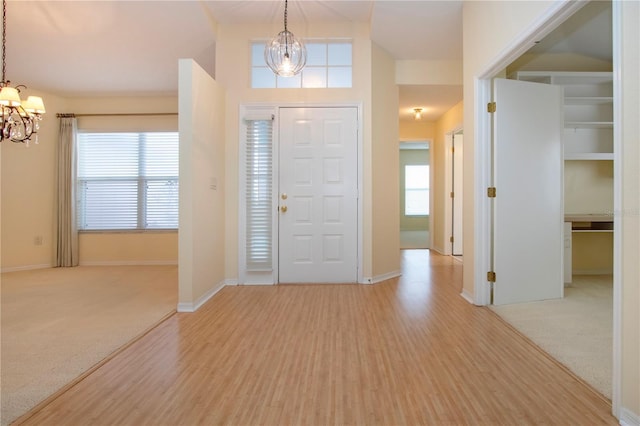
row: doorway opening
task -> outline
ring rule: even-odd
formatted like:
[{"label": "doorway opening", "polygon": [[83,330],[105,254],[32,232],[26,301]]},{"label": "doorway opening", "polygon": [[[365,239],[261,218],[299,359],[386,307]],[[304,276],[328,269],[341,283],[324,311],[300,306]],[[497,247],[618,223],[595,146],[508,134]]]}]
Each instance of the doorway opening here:
[{"label": "doorway opening", "polygon": [[[615,114],[606,119],[585,119],[575,115],[579,109],[580,114],[593,112],[600,113],[607,108],[614,108],[617,103],[615,70],[617,66],[614,55],[609,60],[608,70],[587,67],[602,61],[582,60],[580,69],[576,69],[575,52],[568,52],[565,56],[573,54],[572,69],[560,64],[555,68],[539,68],[543,65],[537,57],[530,56],[523,59],[523,55],[534,40],[539,41],[546,36],[553,37],[561,33],[565,35],[581,31],[573,18],[588,15],[594,11],[590,8],[608,7],[609,11],[604,20],[609,22],[609,37],[599,37],[609,41],[609,51],[617,49],[615,43],[611,42],[611,32],[617,33],[616,23],[619,18],[619,7],[608,2],[590,2],[581,10],[582,5],[566,5],[550,11],[541,27],[516,43],[514,49],[481,74],[477,82],[479,87],[477,148],[480,154],[476,159],[476,191],[486,192],[488,187],[492,187],[494,171],[484,164],[490,164],[494,154],[490,144],[492,128],[490,115],[486,113],[486,106],[491,100],[493,78],[515,63],[527,64],[538,68],[520,68],[528,72],[545,72],[557,76],[568,77],[577,81],[586,76],[593,80],[597,73],[614,71],[608,84],[611,95],[603,95],[599,93],[585,94],[565,94],[565,121],[574,122],[587,121],[600,122],[597,126],[592,124],[586,127],[596,128],[598,134],[604,133],[603,128],[613,129],[609,141],[611,150],[609,154],[575,152],[574,146],[568,146],[566,141],[571,141],[571,137],[567,137],[565,128],[564,146],[565,176],[566,177],[566,161],[592,162],[601,173],[605,168],[614,181],[609,189],[611,196],[611,211],[619,211],[619,197],[614,196],[619,190],[619,185],[616,181],[619,168],[614,165],[619,154],[620,140],[618,136]],[[589,350],[568,352],[566,359],[549,348],[545,348],[534,334],[521,330],[526,335],[557,359],[562,362],[606,396],[612,399],[614,414],[617,410],[620,378],[619,368],[620,358],[620,286],[619,267],[614,260],[611,266],[612,274],[608,284],[610,301],[608,305],[611,310],[605,313],[603,320],[607,335],[605,340],[591,341]],[[491,304],[492,285],[486,270],[495,271],[493,278],[500,277],[500,265],[494,265],[494,253],[486,249],[486,253],[478,253],[479,268],[474,271],[476,278],[476,296],[475,300],[477,304]],[[608,389],[602,387],[569,365],[575,361],[584,364],[584,359],[580,359],[580,354],[589,353],[596,347],[602,347],[608,357],[585,367],[605,368],[603,376],[609,382]],[[477,239],[485,247],[489,247],[495,233],[500,231],[500,222],[493,222],[493,201],[488,197],[478,197],[479,207],[476,213],[476,223],[487,223],[486,229],[480,232]],[[561,329],[568,325],[581,322],[579,318],[594,317],[600,315],[588,307],[584,312],[591,313],[576,314],[578,319],[567,321],[569,313],[568,308],[561,312],[563,320],[556,321],[548,330]],[[612,217],[612,229],[600,229],[600,224],[587,232],[606,232],[613,236],[614,251],[619,237],[616,236],[618,227]],[[581,333],[569,330],[566,338],[560,338],[558,348],[569,349],[576,346],[567,337]],[[517,311],[524,305],[506,305],[505,309],[516,311],[515,316],[521,318],[526,315]],[[551,30],[566,25],[572,27],[572,31],[559,31],[554,34]],[[581,163],[580,173],[571,172],[572,176],[584,175],[583,170],[588,165]],[[576,133],[585,133],[578,124],[572,129]],[[589,97],[591,105],[584,107],[579,103],[585,101]],[[578,83],[579,89],[589,88],[590,82],[586,84]],[[528,241],[521,241],[517,247],[527,247]],[[601,150],[602,144],[586,144]],[[546,327],[540,323],[535,323],[539,331]],[[539,81],[538,83],[554,84],[552,78],[548,81]],[[567,198],[567,184],[565,180],[565,210]],[[596,22],[595,15],[591,15],[590,22]],[[603,167],[607,161],[613,163],[608,167]],[[564,46],[578,46],[572,43],[565,43]],[[582,33],[581,38],[584,43],[586,33]],[[561,46],[556,39],[553,46]],[[588,329],[584,334],[589,335],[593,333]],[[498,186],[497,191],[499,197],[501,190]],[[575,84],[565,80],[565,84]],[[552,63],[547,60],[546,67]],[[520,329],[520,325],[511,324]],[[561,179],[557,184],[562,185]],[[548,312],[544,317],[549,317]]]},{"label": "doorway opening", "polygon": [[429,249],[431,245],[430,227],[431,217],[430,211],[431,207],[431,192],[430,141],[417,141],[413,142],[400,142],[399,148],[400,198],[400,249]]},{"label": "doorway opening", "polygon": [[245,106],[241,107],[239,179],[239,280],[241,284],[312,283],[348,283],[361,282],[362,209],[359,191],[361,178],[361,129],[360,108],[356,106],[320,106],[304,107],[303,106]]}]

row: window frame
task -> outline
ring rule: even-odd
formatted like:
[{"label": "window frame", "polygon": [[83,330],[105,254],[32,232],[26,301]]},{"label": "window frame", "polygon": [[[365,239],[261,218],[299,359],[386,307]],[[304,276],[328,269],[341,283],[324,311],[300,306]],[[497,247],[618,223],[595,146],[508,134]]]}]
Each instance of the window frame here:
[{"label": "window frame", "polygon": [[[77,228],[79,233],[151,233],[178,232],[179,226],[179,132],[175,131],[108,131],[78,130],[76,141],[77,156],[76,163],[78,172],[75,179],[76,203],[77,216],[76,221]],[[136,200],[136,228],[121,227],[105,228],[86,228],[82,226],[83,212],[83,198],[81,194],[84,185],[89,182],[137,182]],[[80,145],[82,136],[89,134],[112,135],[123,134],[136,135],[137,157],[137,174],[133,176],[102,176],[80,177],[81,166]],[[144,175],[144,161],[147,161],[145,140],[149,134],[172,134],[175,138],[175,146],[177,157],[175,161],[177,175]],[[166,182],[176,186],[175,197],[176,208],[175,221],[175,227],[149,227],[147,223],[148,219],[149,202],[148,198],[149,190],[148,182]]]},{"label": "window frame", "polygon": [[[430,164],[404,164],[404,198],[403,215],[406,217],[418,218],[421,217],[428,217],[430,214],[430,183],[429,179],[430,173]],[[426,213],[407,213],[408,198],[409,200],[408,194],[414,191],[426,191],[427,207]],[[427,178],[424,187],[410,187],[407,185],[408,175],[407,170],[411,167],[417,167],[426,168],[426,172]]]},{"label": "window frame", "polygon": [[[259,65],[254,64],[254,50],[260,45],[258,52],[263,50],[269,40],[252,40],[250,43],[250,56],[249,60],[250,68],[250,89],[353,89],[353,39],[338,39],[310,39],[304,43],[308,46],[324,45],[325,54],[325,63],[321,65],[319,64],[307,64],[300,74],[292,77],[282,77],[274,75],[263,60]],[[330,58],[330,49],[332,45],[348,44],[350,47],[350,64],[336,63],[332,64],[329,62]],[[343,70],[348,68],[350,72],[349,85],[341,85],[329,86],[331,70]],[[314,86],[305,86],[304,77],[305,70],[319,70],[324,72],[324,85]],[[258,86],[254,85],[254,70],[266,70],[273,75],[273,85],[266,86],[262,84]]]}]

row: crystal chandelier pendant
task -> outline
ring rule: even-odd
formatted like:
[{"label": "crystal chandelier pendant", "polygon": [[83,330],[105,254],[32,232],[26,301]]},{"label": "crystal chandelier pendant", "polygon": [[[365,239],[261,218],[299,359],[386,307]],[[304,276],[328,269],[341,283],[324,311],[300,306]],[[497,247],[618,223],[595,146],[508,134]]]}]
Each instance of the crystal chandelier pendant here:
[{"label": "crystal chandelier pendant", "polygon": [[300,73],[306,64],[307,54],[304,44],[300,39],[296,39],[293,33],[287,30],[287,14],[288,2],[285,0],[284,25],[284,30],[279,33],[266,45],[264,53],[265,61],[269,68],[276,74],[283,77],[289,77],[294,76]]},{"label": "crystal chandelier pendant", "polygon": [[37,144],[37,132],[39,128],[39,122],[46,111],[42,99],[36,96],[30,96],[25,100],[20,99],[20,92],[21,88],[26,89],[25,85],[20,85],[12,87],[10,82],[5,78],[6,72],[6,0],[3,0],[2,53],[2,79],[0,82],[0,110],[1,114],[0,121],[2,128],[0,132],[0,142],[7,139],[17,143],[24,143],[28,146],[32,136]]}]

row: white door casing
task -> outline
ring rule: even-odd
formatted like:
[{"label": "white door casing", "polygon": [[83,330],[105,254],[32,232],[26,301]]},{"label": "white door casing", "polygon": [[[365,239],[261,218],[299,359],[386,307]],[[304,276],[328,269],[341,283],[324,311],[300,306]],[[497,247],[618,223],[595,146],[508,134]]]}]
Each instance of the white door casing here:
[{"label": "white door casing", "polygon": [[462,223],[463,203],[463,133],[454,133],[452,136],[452,149],[453,147],[452,160],[453,190],[454,196],[452,202],[452,237],[453,235],[452,252],[453,255],[462,255],[463,239]]},{"label": "white door casing", "polygon": [[562,133],[563,127],[562,88],[557,86],[502,79],[494,79],[494,98],[496,105],[494,116],[494,184],[497,193],[494,202],[494,269],[496,276],[494,287],[494,305],[558,298],[563,297],[563,164]]},{"label": "white door casing", "polygon": [[306,283],[357,282],[358,252],[358,166],[358,117],[357,108],[348,107],[334,108],[310,108],[286,107],[279,110],[279,242],[278,281],[282,283]]}]

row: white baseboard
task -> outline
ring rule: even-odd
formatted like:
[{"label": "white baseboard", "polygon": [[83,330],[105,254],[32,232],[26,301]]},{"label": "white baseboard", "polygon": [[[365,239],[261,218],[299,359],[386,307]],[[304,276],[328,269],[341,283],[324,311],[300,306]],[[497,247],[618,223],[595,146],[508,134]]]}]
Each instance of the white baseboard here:
[{"label": "white baseboard", "polygon": [[53,268],[54,266],[51,264],[41,264],[37,265],[28,265],[24,266],[12,267],[3,268],[1,269],[1,273],[10,272],[14,272],[30,270],[41,269]]},{"label": "white baseboard", "polygon": [[360,283],[363,284],[374,284],[390,279],[398,277],[402,275],[400,270],[396,270],[398,271],[394,271],[384,274],[373,277],[365,277],[363,278],[363,282]]},{"label": "white baseboard", "polygon": [[162,260],[156,261],[151,260],[149,261],[137,261],[89,261],[85,262],[81,261],[79,266],[151,266],[174,265],[178,265],[177,260],[172,260],[166,261]]},{"label": "white baseboard", "polygon": [[224,280],[219,283],[208,291],[197,300],[196,299],[195,303],[183,302],[178,303],[177,308],[177,312],[186,313],[192,313],[196,311],[205,303],[226,285]]},{"label": "white baseboard", "polygon": [[620,416],[619,421],[620,425],[625,426],[640,426],[640,415],[634,413],[629,410],[624,408],[620,408]]},{"label": "white baseboard", "polygon": [[474,302],[473,295],[469,294],[466,290],[464,288],[460,294],[461,297],[471,304],[475,304]]},{"label": "white baseboard", "polygon": [[236,278],[228,278],[230,279],[226,279],[222,282],[224,282],[224,286],[237,286],[238,284],[238,279]]}]

